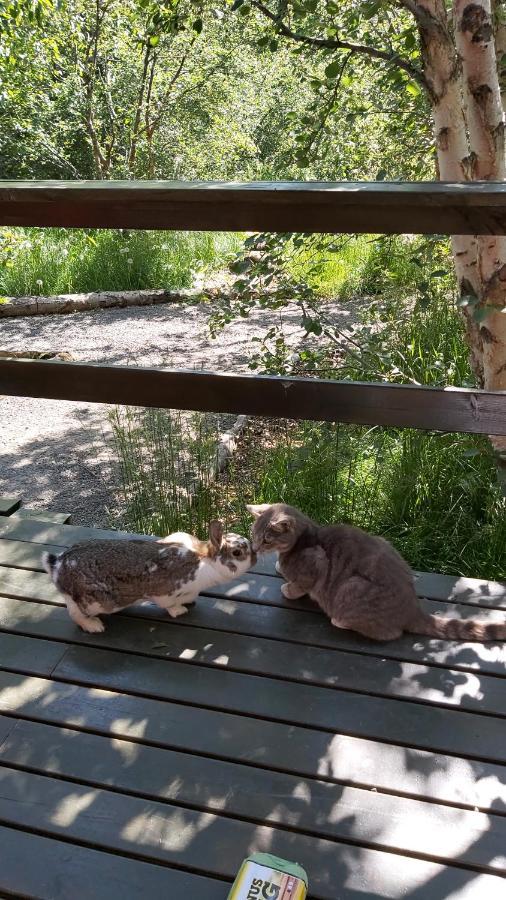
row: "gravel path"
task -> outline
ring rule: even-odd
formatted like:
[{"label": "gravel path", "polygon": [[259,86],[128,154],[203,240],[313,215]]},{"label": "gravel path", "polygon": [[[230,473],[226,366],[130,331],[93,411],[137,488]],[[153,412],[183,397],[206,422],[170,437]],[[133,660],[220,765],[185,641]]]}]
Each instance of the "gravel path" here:
[{"label": "gravel path", "polygon": [[[109,424],[106,405],[1,396],[0,401],[0,495],[21,495],[26,505],[37,509],[71,512],[74,524],[105,525],[118,515],[118,503],[115,493],[115,469],[111,461]],[[0,349],[24,351],[50,350],[69,351],[77,361],[101,361],[118,364],[217,369],[233,372],[245,371],[252,350],[251,337],[261,334],[271,325],[279,321],[279,313],[259,312],[230,326],[214,341],[207,334],[208,305],[171,304],[159,306],[105,310],[65,315],[7,319],[0,322]],[[282,313],[285,335],[295,347],[300,337],[297,308],[288,307]],[[353,324],[355,311],[350,305],[340,306],[332,306],[332,318],[344,328]]]}]

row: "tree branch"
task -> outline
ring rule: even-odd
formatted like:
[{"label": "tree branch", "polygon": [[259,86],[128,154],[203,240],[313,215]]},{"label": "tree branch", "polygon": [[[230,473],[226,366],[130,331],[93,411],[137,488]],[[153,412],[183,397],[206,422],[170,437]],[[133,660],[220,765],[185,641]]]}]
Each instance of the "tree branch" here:
[{"label": "tree branch", "polygon": [[[153,119],[149,121],[148,116],[148,110],[146,107],[146,125],[138,130],[138,136],[142,135],[146,131],[153,131],[160,123],[165,111],[165,105],[170,97],[172,90],[182,73],[184,65],[188,58],[193,48],[196,38],[195,36],[191,41],[189,46],[184,51],[179,64],[169,83],[169,84],[163,95],[158,99],[157,104],[158,112]],[[151,78],[150,91],[151,95],[152,82]]]},{"label": "tree branch", "polygon": [[420,26],[426,26],[431,24],[432,19],[428,11],[417,2],[417,0],[398,0],[399,4],[412,14],[415,19]]},{"label": "tree branch", "polygon": [[324,112],[317,129],[313,134],[306,148],[306,154],[308,154],[317,144],[323,133],[329,117],[332,111],[346,67],[354,52],[349,51],[345,58],[340,70],[333,89],[331,95],[330,99]]},{"label": "tree branch", "polygon": [[353,44],[339,38],[318,38],[296,32],[289,27],[260,0],[252,0],[252,5],[263,15],[274,23],[279,34],[294,41],[322,49],[330,49],[334,50],[341,49],[347,50],[381,60],[402,69],[425,90],[429,92],[429,86],[422,71],[405,59],[392,51],[382,50],[363,44]]}]

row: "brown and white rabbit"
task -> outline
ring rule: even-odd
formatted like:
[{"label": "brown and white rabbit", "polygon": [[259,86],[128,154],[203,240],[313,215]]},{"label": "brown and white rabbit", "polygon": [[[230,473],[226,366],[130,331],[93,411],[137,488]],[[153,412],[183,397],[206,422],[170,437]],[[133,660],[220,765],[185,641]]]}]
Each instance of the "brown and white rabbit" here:
[{"label": "brown and white rabbit", "polygon": [[187,604],[193,602],[199,593],[210,587],[242,575],[257,561],[248,539],[236,534],[224,534],[222,522],[214,521],[210,523],[209,541],[202,541],[186,533],[178,532],[158,541],[135,539],[92,540],[77,544],[58,555],[44,552],[42,559],[43,565],[55,585],[65,598],[70,618],[86,632],[103,632],[105,627],[98,615],[113,613],[143,600],[152,600],[174,618],[187,612]]}]

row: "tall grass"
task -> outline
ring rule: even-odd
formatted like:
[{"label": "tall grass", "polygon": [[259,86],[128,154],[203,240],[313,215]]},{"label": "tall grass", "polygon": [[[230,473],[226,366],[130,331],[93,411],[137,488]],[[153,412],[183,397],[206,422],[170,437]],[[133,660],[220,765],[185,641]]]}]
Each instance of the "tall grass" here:
[{"label": "tall grass", "polygon": [[25,229],[0,229],[0,295],[12,296],[31,294],[44,296],[61,293],[131,290],[149,288],[181,289],[191,286],[194,274],[220,268],[228,257],[240,247],[240,237],[230,233],[154,232],[145,231],[42,229]]},{"label": "tall grass", "polygon": [[136,533],[164,535],[179,530],[206,536],[210,519],[215,515],[214,488],[214,467],[219,430],[215,417],[194,413],[155,409],[115,408],[110,415],[114,447],[119,466],[121,487],[120,498],[122,510],[120,525]]},{"label": "tall grass", "polygon": [[[204,534],[210,517],[221,516],[229,526],[247,532],[251,521],[244,508],[247,501],[270,502],[283,500],[299,507],[320,522],[347,521],[389,538],[414,568],[475,577],[506,579],[506,500],[498,486],[494,456],[486,437],[452,434],[435,434],[398,429],[366,428],[310,422],[251,422],[239,456],[231,461],[227,474],[216,483],[209,476],[209,463],[214,451],[209,426],[198,416],[187,430],[179,414],[153,412],[134,419],[117,418],[116,439],[122,467],[128,528],[162,534],[181,527]],[[443,385],[473,384],[461,322],[454,304],[447,246],[444,242],[410,241],[398,238],[380,241],[357,241],[355,257],[351,253],[352,242],[348,243],[339,268],[322,254],[320,274],[321,284],[339,283],[345,295],[369,296],[371,301],[363,305],[363,318],[353,337],[357,345],[333,374],[337,377]],[[180,488],[184,468],[200,487],[191,495]],[[314,259],[303,263],[315,278]]]},{"label": "tall grass", "polygon": [[[476,577],[506,579],[506,500],[498,483],[496,462],[489,443],[484,437],[459,434],[434,434],[404,429],[359,429],[302,422],[292,424],[275,446],[257,483],[256,500],[267,502],[281,499],[299,506],[321,522],[347,521],[388,537],[414,567]],[[349,243],[341,258],[340,282],[333,285],[345,297],[357,274],[353,267],[358,260],[360,266],[358,294],[373,296],[363,308],[363,320],[353,334],[354,344],[334,377],[440,386],[473,384],[462,322],[454,302],[448,244],[442,241],[393,238],[358,243],[357,257],[352,256]],[[337,271],[324,257],[321,271],[327,279]]]},{"label": "tall grass", "polygon": [[[455,434],[430,434],[413,431],[299,422],[280,425],[280,434],[264,466],[249,475],[252,498],[258,502],[284,501],[300,508],[321,523],[344,521],[388,538],[415,568],[468,576],[504,579],[506,575],[506,502],[497,483],[494,458],[486,438]],[[248,526],[247,517],[237,508],[237,514],[243,528]]]}]

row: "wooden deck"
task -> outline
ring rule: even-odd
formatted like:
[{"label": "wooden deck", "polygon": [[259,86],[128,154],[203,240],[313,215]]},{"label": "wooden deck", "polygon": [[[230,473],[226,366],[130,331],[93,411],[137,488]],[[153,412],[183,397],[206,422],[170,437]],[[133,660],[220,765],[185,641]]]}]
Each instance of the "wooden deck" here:
[{"label": "wooden deck", "polygon": [[[59,548],[102,532],[7,514],[0,521],[0,895],[46,898],[223,900],[244,855],[264,849],[300,863],[309,871],[310,897],[322,900],[363,900],[374,897],[419,900],[505,900],[506,885],[506,647],[458,644],[413,637],[380,646],[336,630],[309,602],[283,602],[271,559],[263,560],[251,574],[202,598],[188,615],[175,621],[148,605],[109,618],[104,635],[85,635],[72,623],[40,563],[42,547]],[[422,574],[416,583],[429,609],[462,616],[506,617],[506,585]]]}]

